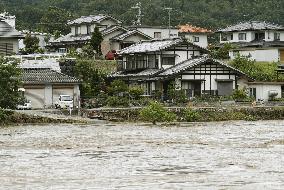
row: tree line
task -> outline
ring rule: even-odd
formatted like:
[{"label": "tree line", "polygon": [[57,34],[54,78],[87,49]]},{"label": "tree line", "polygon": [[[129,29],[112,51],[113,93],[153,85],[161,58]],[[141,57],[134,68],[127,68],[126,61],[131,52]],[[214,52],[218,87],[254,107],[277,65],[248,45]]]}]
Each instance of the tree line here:
[{"label": "tree line", "polygon": [[138,2],[142,2],[142,10],[143,14],[142,23],[146,25],[167,25],[168,19],[168,12],[163,8],[168,7],[173,8],[172,15],[172,25],[175,26],[179,24],[190,23],[199,26],[215,29],[243,21],[252,20],[262,20],[284,25],[284,1],[274,0],[253,0],[249,1],[245,0],[162,0],[75,0],[0,0],[0,11],[7,11],[17,16],[17,25],[18,29],[28,29],[37,30],[54,34],[59,32],[64,34],[69,32],[69,28],[66,24],[68,20],[84,15],[97,14],[109,14],[122,20],[125,25],[131,25],[136,18],[137,10],[131,8]]}]

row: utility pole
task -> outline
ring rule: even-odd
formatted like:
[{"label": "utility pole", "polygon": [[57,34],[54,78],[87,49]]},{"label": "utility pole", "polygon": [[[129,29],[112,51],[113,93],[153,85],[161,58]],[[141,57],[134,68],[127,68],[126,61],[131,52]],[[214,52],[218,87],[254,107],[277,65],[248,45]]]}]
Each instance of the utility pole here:
[{"label": "utility pole", "polygon": [[167,8],[163,8],[168,11],[168,24],[169,34],[169,38],[171,38],[171,14],[172,8],[168,7]]},{"label": "utility pole", "polygon": [[138,15],[136,15],[137,19],[137,21],[135,21],[136,26],[137,25],[141,25],[142,23],[142,17],[143,17],[142,13],[142,9],[141,6],[142,8],[141,2],[139,2],[135,5],[137,6],[131,7],[133,9],[137,9],[138,11]]}]

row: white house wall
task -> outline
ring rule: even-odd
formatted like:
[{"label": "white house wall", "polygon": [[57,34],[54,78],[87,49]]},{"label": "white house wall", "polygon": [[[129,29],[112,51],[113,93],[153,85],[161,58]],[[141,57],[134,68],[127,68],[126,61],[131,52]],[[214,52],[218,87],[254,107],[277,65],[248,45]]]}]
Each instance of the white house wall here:
[{"label": "white house wall", "polygon": [[[137,28],[137,30],[153,38],[155,37],[154,34],[156,32],[161,32],[161,37],[162,39],[166,39],[169,38],[169,30],[165,28]],[[177,37],[178,35],[178,29],[171,29],[171,33],[172,37]]]},{"label": "white house wall", "polygon": [[262,100],[266,101],[269,100],[269,91],[274,91],[278,92],[278,94],[276,98],[281,98],[281,85],[274,84],[276,85],[270,84],[249,84],[249,88],[256,88],[256,100]]},{"label": "white house wall", "polygon": [[[208,44],[208,42],[207,35],[205,34],[185,34],[185,36],[183,36],[191,42],[195,44],[204,48],[207,48]],[[194,42],[194,37],[198,37],[199,38],[199,42]]]}]

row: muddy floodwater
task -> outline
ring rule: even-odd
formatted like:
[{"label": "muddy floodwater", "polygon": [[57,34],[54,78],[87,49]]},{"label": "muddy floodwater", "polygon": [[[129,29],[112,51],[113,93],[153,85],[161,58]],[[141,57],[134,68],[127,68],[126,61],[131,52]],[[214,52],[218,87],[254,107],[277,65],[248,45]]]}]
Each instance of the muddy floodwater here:
[{"label": "muddy floodwater", "polygon": [[192,189],[253,189],[284,189],[284,121],[264,121],[260,122],[235,122],[213,123],[185,124],[178,126],[151,126],[136,124],[115,124],[105,123],[90,125],[31,125],[0,128],[0,189],[26,189],[31,190],[52,189],[96,189],[101,190],[105,189],[148,190],[165,189],[169,190]]}]

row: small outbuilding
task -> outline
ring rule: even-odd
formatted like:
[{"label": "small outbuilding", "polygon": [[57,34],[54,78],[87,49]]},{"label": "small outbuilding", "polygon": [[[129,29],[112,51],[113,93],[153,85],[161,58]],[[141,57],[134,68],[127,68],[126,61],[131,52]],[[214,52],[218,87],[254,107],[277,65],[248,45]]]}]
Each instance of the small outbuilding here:
[{"label": "small outbuilding", "polygon": [[56,101],[58,101],[60,95],[69,95],[73,97],[74,103],[74,107],[79,105],[80,96],[80,92],[79,88],[80,80],[78,79],[50,69],[34,68],[32,69],[23,69],[22,80],[25,98],[32,103],[32,107],[35,109],[40,109],[53,107]]}]

